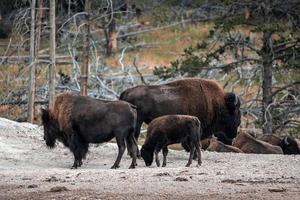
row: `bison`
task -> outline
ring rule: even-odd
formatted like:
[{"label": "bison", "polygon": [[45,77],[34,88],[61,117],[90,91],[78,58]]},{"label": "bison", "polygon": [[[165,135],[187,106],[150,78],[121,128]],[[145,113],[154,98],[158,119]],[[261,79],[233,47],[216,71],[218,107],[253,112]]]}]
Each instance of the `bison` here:
[{"label": "bison", "polygon": [[104,101],[78,95],[65,93],[57,96],[53,109],[42,109],[42,122],[44,129],[44,139],[48,147],[54,148],[56,140],[62,142],[65,146],[69,148],[74,155],[74,163],[72,168],[76,168],[82,166],[82,159],[85,158],[90,143],[100,143],[110,141],[115,136],[119,150],[117,158],[115,162],[111,168],[118,168],[120,161],[125,150],[125,142],[126,142],[128,150],[132,158],[132,162],[129,168],[134,168],[136,165],[136,154],[137,146],[134,135],[134,131],[136,119],[136,111],[134,107],[125,101]]},{"label": "bison", "polygon": [[198,158],[198,166],[202,165],[201,164],[201,150],[200,152],[201,145],[200,140],[202,132],[201,129],[201,124],[197,117],[185,115],[164,115],[166,116],[159,117],[153,120],[149,125],[147,130],[147,134],[145,142],[141,149],[141,157],[144,159],[146,166],[150,166],[153,161],[153,156],[155,152],[155,159],[157,166],[160,166],[160,162],[158,156],[158,154],[162,148],[163,154],[163,162],[162,167],[166,167],[166,158],[168,151],[167,146],[171,144],[180,143],[184,141],[186,142],[191,150],[189,160],[185,167],[189,167],[191,165],[194,152],[196,150]]},{"label": "bison", "polygon": [[283,153],[282,149],[278,146],[272,145],[266,142],[258,140],[253,137],[250,134],[242,132],[237,135],[233,142],[233,146],[234,146],[240,149],[245,153],[267,154],[283,154]]},{"label": "bison", "polygon": [[129,102],[137,107],[137,122],[135,132],[136,139],[138,139],[140,133],[140,129],[143,122],[148,124],[155,118],[165,115],[172,115],[176,114],[187,115],[197,116],[201,122],[203,133],[201,139],[205,139],[215,132],[221,131],[225,133],[228,138],[232,139],[236,136],[241,117],[240,110],[240,101],[237,95],[233,93],[224,92],[223,88],[215,81],[211,80],[196,78],[192,78],[188,79],[184,79],[171,82],[165,84],[148,86],[138,86],[128,89],[121,93],[120,99]]},{"label": "bison", "polygon": [[273,145],[280,146],[282,149],[284,154],[300,154],[300,150],[297,142],[293,137],[289,136],[285,136],[284,138],[280,138],[274,135],[268,134],[264,135],[263,135],[258,138],[259,139],[263,141],[267,142]]},{"label": "bison", "polygon": [[214,138],[210,139],[210,143],[207,149],[207,151],[224,152],[230,152],[239,153],[243,153],[243,151],[236,147],[229,145],[227,145],[218,140],[218,138],[212,137]]}]

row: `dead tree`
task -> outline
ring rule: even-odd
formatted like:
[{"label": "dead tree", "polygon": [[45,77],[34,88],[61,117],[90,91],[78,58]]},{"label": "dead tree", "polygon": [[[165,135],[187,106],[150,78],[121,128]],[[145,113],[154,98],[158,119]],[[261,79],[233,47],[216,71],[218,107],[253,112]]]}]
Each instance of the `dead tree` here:
[{"label": "dead tree", "polygon": [[32,0],[31,3],[31,23],[30,42],[30,62],[29,69],[30,67],[29,82],[29,92],[28,109],[28,113],[27,118],[28,122],[29,122],[33,123],[34,119],[34,110],[35,90],[35,74],[36,68],[35,41],[35,14],[36,4],[36,0]]},{"label": "dead tree", "polygon": [[89,56],[89,42],[90,28],[90,24],[89,20],[91,7],[90,4],[90,0],[86,0],[85,3],[85,19],[84,30],[83,49],[83,61],[81,71],[81,86],[80,91],[81,95],[86,96],[87,94],[88,75]]},{"label": "dead tree", "polygon": [[55,13],[56,9],[55,4],[55,0],[51,0],[50,3],[50,25],[51,29],[50,34],[50,57],[51,63],[49,66],[49,106],[50,108],[53,107],[55,95],[55,77],[56,59],[56,29],[55,20],[56,16]]}]

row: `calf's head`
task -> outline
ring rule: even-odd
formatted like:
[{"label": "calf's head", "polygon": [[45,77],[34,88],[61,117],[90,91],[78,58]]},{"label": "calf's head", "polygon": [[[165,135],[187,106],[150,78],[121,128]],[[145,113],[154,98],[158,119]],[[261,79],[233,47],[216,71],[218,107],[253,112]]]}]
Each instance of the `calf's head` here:
[{"label": "calf's head", "polygon": [[144,159],[146,166],[151,166],[152,162],[153,162],[154,152],[149,149],[143,145],[141,149],[141,157]]},{"label": "calf's head", "polygon": [[53,148],[55,147],[55,144],[57,137],[58,126],[56,121],[51,117],[49,110],[42,109],[42,122],[44,129],[44,139],[48,147]]},{"label": "calf's head", "polygon": [[238,128],[241,122],[240,101],[239,97],[236,94],[232,93],[226,93],[225,96],[225,107],[226,107],[222,113],[221,117],[220,117],[218,125],[219,129],[218,131],[221,131],[225,133],[227,137],[231,139],[231,140],[236,137]]}]

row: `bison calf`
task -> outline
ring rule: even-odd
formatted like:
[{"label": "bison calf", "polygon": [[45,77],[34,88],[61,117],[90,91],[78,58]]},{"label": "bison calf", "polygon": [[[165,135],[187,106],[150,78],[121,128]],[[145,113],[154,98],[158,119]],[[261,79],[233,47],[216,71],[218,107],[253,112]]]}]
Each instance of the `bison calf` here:
[{"label": "bison calf", "polygon": [[137,145],[134,136],[134,130],[136,118],[136,110],[129,103],[122,101],[103,101],[82,96],[70,94],[62,94],[57,96],[53,109],[47,110],[42,110],[42,121],[44,128],[44,137],[47,146],[51,148],[55,147],[56,140],[60,141],[74,153],[74,163],[72,168],[76,168],[82,166],[82,160],[85,156],[88,150],[89,143],[99,143],[106,142],[115,137],[116,139],[119,150],[117,158],[112,168],[118,168],[120,161],[125,150],[125,142],[132,158],[132,162],[129,168],[134,168],[136,165],[136,155]]},{"label": "bison calf", "polygon": [[141,150],[141,155],[145,162],[146,166],[150,166],[153,161],[154,152],[157,166],[160,166],[160,162],[158,156],[161,149],[163,150],[163,162],[162,167],[166,166],[166,158],[168,151],[167,146],[172,144],[185,142],[191,150],[189,160],[185,167],[189,167],[191,165],[194,152],[195,148],[198,156],[198,163],[197,167],[201,165],[201,150],[200,152],[201,145],[200,140],[202,132],[200,122],[197,117],[186,115],[166,115],[155,119],[150,123],[147,130],[147,134],[145,142]]}]

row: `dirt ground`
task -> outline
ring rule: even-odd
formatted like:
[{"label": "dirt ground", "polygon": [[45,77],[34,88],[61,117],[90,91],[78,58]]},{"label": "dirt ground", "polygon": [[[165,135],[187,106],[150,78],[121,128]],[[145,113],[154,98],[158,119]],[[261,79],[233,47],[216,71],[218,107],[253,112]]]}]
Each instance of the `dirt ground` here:
[{"label": "dirt ground", "polygon": [[292,199],[300,199],[300,156],[243,154],[202,152],[203,164],[197,169],[195,161],[190,168],[184,167],[188,158],[188,154],[182,151],[169,150],[167,168],[148,167],[139,159],[137,169],[127,169],[131,161],[128,155],[124,154],[120,169],[114,170],[110,169],[117,155],[117,144],[109,143],[98,145],[91,145],[90,151],[82,167],[76,170],[69,169],[73,163],[73,157],[69,150],[60,144],[53,150],[47,149],[43,139],[43,132],[41,127],[26,123],[19,123],[0,118],[0,199],[91,199],[141,199],[145,200],[160,199]]}]

